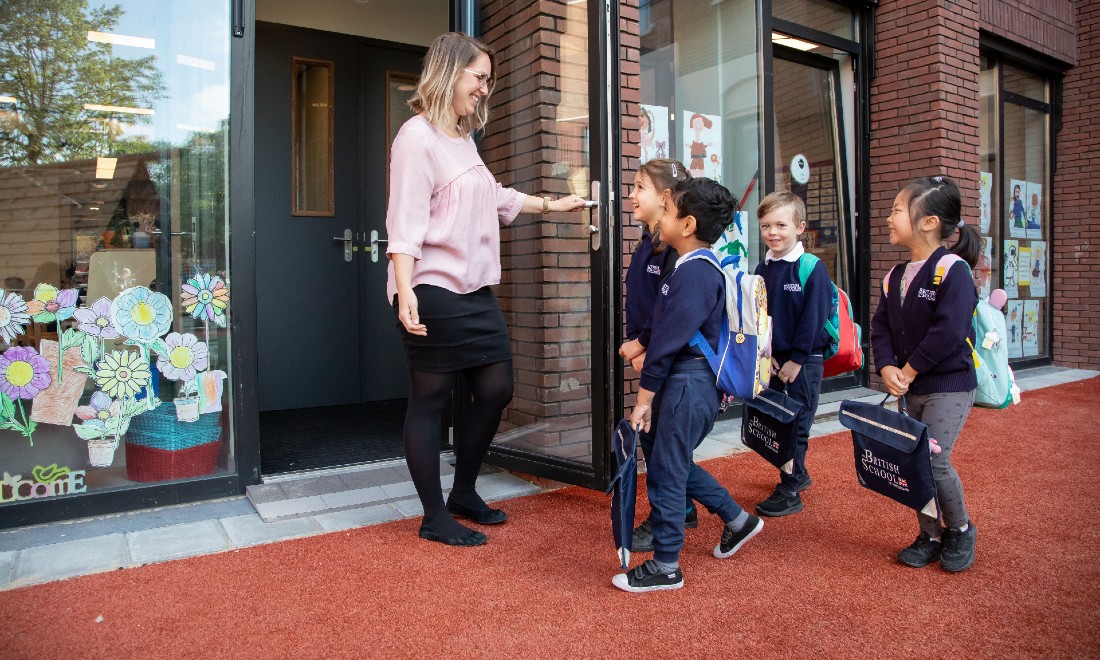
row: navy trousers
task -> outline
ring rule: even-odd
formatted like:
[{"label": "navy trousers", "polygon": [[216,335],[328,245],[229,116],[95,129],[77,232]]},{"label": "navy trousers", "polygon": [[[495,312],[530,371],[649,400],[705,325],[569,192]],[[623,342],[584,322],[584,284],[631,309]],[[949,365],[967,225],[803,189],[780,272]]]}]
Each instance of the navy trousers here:
[{"label": "navy trousers", "polygon": [[[805,460],[808,449],[808,439],[818,405],[823,374],[823,361],[821,355],[811,355],[803,365],[796,379],[785,387],[786,394],[803,405],[796,421],[796,453],[792,474],[780,473],[780,482],[789,493],[798,493],[798,487],[807,471],[805,467]],[[782,389],[784,384],[776,377],[772,377],[770,387]],[[786,361],[777,359],[781,367]]]},{"label": "navy trousers", "polygon": [[713,428],[720,401],[714,374],[705,359],[675,363],[655,398],[651,415],[651,428],[655,424],[656,432],[647,461],[647,489],[651,506],[650,518],[654,539],[655,560],[665,563],[676,563],[684,541],[684,503],[690,497],[726,522],[733,521],[743,510],[711,474],[693,462],[693,452]]}]

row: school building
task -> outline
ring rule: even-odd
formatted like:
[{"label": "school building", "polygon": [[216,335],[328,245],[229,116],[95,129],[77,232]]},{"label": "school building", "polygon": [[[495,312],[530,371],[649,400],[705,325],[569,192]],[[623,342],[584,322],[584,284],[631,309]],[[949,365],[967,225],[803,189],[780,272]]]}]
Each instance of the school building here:
[{"label": "school building", "polygon": [[[986,244],[975,284],[1005,290],[1014,364],[1100,368],[1099,255],[1091,248],[1089,208],[1100,148],[1097,51],[1100,4],[1081,0],[436,0],[53,0],[8,3],[0,36],[0,372],[0,528],[237,494],[268,477],[400,458],[406,384],[403,352],[385,289],[387,149],[403,120],[425,49],[437,34],[456,29],[481,37],[497,52],[491,123],[479,142],[486,162],[502,183],[533,195],[578,194],[601,202],[591,213],[522,217],[502,232],[503,281],[497,289],[512,335],[517,389],[488,462],[534,477],[600,488],[609,480],[609,431],[632,400],[636,379],[616,355],[622,332],[623,273],[640,234],[625,200],[639,162],[660,156],[679,158],[694,173],[718,179],[740,198],[747,213],[730,227],[725,249],[750,267],[762,257],[753,211],[763,194],[785,188],[802,196],[810,211],[805,242],[852,298],[865,338],[884,272],[904,256],[888,245],[885,221],[895,192],[911,177],[945,172],[964,188],[965,221],[979,225]],[[827,381],[830,390],[874,383],[866,370]]]}]

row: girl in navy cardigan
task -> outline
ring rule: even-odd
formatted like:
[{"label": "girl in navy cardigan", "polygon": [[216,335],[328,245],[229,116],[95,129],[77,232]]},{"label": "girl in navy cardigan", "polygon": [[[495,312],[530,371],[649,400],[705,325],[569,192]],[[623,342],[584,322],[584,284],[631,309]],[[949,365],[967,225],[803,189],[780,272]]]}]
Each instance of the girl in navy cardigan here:
[{"label": "girl in navy cardigan", "polygon": [[[651,320],[660,284],[674,268],[678,255],[674,249],[660,239],[658,223],[663,213],[672,188],[677,182],[689,179],[690,175],[682,163],[674,159],[652,159],[641,166],[635,176],[629,199],[633,207],[634,219],[643,225],[643,235],[633,254],[625,278],[625,339],[618,353],[640,373],[651,334]],[[653,548],[652,521],[648,518],[634,530],[632,545],[633,552],[651,552]],[[697,512],[692,501],[689,497],[685,504],[685,527],[694,529],[698,524]],[[639,438],[646,461],[650,458],[655,430],[641,432]]]},{"label": "girl in navy cardigan", "polygon": [[[917,569],[939,560],[943,569],[956,573],[973,564],[976,530],[967,513],[961,481],[950,461],[952,450],[971,409],[977,384],[971,348],[974,338],[972,319],[977,303],[977,291],[970,272],[980,255],[980,237],[974,226],[966,225],[960,217],[961,205],[958,186],[945,176],[916,179],[896,196],[889,219],[890,243],[910,249],[911,261],[896,265],[883,280],[883,292],[872,320],[871,340],[876,367],[891,395],[905,398],[909,415],[925,423],[942,450],[931,455],[932,468],[944,522],[918,512],[920,532],[915,541],[898,555],[899,562]],[[959,238],[950,251],[943,244],[958,231]]]}]

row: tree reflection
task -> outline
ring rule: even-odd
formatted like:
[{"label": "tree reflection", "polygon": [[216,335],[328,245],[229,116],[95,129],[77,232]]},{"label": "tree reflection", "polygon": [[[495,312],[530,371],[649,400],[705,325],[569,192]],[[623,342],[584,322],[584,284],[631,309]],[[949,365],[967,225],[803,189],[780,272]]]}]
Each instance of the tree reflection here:
[{"label": "tree reflection", "polygon": [[165,89],[161,72],[157,69],[154,55],[137,58],[116,57],[112,45],[89,41],[89,32],[111,32],[123,14],[121,6],[90,8],[87,0],[3,0],[0,4],[0,97],[10,97],[0,103],[0,166],[31,165],[151,150],[142,136],[125,137],[126,124],[149,123],[150,115],[87,109],[86,104],[115,107],[150,109]]}]

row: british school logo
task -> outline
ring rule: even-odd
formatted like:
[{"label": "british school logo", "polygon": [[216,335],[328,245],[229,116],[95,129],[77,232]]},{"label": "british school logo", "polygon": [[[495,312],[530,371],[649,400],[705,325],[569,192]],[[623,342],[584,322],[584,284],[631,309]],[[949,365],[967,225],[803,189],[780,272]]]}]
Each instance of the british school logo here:
[{"label": "british school logo", "polygon": [[659,275],[661,274],[661,270],[659,265],[653,264],[649,264],[647,267],[647,274]]},{"label": "british school logo", "polygon": [[662,295],[668,295],[669,287],[667,283],[662,285],[661,290]]},{"label": "british school logo", "polygon": [[867,473],[883,480],[895,488],[904,492],[909,492],[909,488],[906,480],[900,476],[900,467],[896,464],[890,462],[875,456],[870,449],[865,449],[860,458],[862,469]]},{"label": "british school logo", "polygon": [[922,288],[917,291],[918,298],[925,299],[935,303],[936,297],[936,293],[934,290],[930,290]]},{"label": "british school logo", "polygon": [[785,291],[796,292],[802,292],[802,286],[798,283],[786,283],[783,287]]}]

